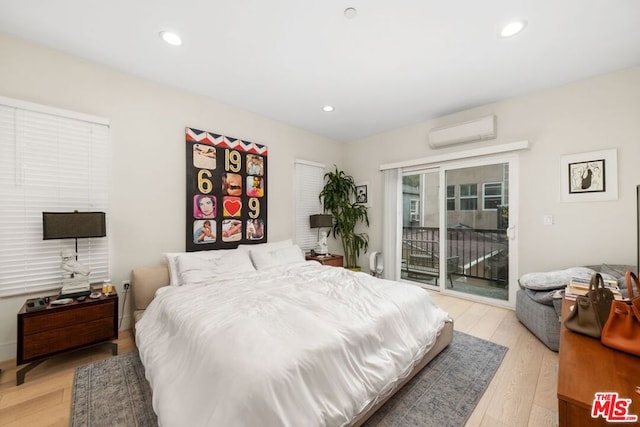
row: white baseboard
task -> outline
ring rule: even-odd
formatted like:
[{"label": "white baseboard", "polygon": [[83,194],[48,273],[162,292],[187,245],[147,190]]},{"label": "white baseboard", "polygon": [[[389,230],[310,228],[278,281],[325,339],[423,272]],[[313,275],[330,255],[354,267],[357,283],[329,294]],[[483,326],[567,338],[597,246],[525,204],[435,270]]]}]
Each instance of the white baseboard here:
[{"label": "white baseboard", "polygon": [[17,342],[12,342],[4,343],[0,344],[0,364],[2,364],[6,361],[13,360],[15,365],[15,361],[17,352]]},{"label": "white baseboard", "polygon": [[125,315],[122,319],[121,324],[120,323],[120,318],[118,318],[119,325],[119,331],[127,330],[131,329],[131,318],[133,318],[129,315]]}]

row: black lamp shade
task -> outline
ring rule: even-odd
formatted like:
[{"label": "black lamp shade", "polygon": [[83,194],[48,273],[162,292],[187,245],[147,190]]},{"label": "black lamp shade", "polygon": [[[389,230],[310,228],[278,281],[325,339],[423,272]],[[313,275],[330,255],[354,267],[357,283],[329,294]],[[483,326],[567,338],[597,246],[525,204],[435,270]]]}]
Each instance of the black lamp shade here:
[{"label": "black lamp shade", "polygon": [[43,212],[43,240],[54,239],[79,238],[102,237],[106,237],[106,224],[104,212],[79,212]]},{"label": "black lamp shade", "polygon": [[314,215],[310,215],[310,228],[316,228],[331,227],[333,226],[332,215],[326,214],[318,214]]}]

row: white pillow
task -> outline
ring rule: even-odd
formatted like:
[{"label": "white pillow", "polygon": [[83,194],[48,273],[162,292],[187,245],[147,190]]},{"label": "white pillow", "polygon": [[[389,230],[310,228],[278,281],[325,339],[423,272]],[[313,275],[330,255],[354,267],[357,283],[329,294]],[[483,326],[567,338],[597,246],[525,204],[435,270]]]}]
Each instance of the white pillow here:
[{"label": "white pillow", "polygon": [[296,245],[270,250],[251,250],[250,253],[253,264],[257,270],[260,270],[273,267],[297,262],[304,261],[305,257],[303,251]]},{"label": "white pillow", "polygon": [[250,252],[267,251],[267,252],[275,250],[293,246],[293,242],[292,239],[288,239],[280,241],[265,243],[247,245],[249,244],[242,244],[238,246],[238,249],[243,250]]},{"label": "white pillow", "polygon": [[583,267],[568,268],[570,269],[552,271],[527,273],[520,277],[519,281],[520,287],[538,291],[543,290],[551,290],[564,288],[568,285],[572,277],[589,280],[595,271],[589,268]]},{"label": "white pillow", "polygon": [[192,253],[179,255],[177,258],[177,274],[180,286],[187,285],[206,285],[211,283],[213,279],[224,276],[231,276],[236,277],[244,273],[255,271],[248,253],[244,251],[232,250],[218,250]]},{"label": "white pillow", "polygon": [[163,253],[163,255],[167,261],[168,266],[169,270],[169,279],[170,277],[169,284],[171,286],[176,286],[179,284],[179,280],[177,276],[177,267],[176,262],[179,255],[188,254],[187,252],[179,252],[177,253]]},{"label": "white pillow", "polygon": [[213,253],[222,253],[231,251],[235,251],[235,249],[228,250],[219,250],[188,252],[175,252],[163,253],[163,255],[167,261],[168,266],[169,270],[169,275],[170,279],[169,284],[171,286],[180,286],[180,280],[178,275],[178,271],[177,261],[178,257],[182,256],[187,257],[192,256],[196,258],[202,258],[202,254]]}]

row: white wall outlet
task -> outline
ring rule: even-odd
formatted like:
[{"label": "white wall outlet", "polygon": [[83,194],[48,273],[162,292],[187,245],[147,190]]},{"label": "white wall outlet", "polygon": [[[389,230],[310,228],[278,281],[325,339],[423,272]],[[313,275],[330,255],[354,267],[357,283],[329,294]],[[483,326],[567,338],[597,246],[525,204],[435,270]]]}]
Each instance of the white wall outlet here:
[{"label": "white wall outlet", "polygon": [[543,215],[543,224],[546,225],[553,225],[553,215],[545,214],[547,215]]}]

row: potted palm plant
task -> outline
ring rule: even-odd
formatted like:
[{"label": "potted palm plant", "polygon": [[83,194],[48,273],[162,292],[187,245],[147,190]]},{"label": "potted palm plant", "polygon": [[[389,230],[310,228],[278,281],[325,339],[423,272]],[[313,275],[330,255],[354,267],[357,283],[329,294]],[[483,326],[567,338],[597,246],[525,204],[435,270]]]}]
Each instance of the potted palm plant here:
[{"label": "potted palm plant", "polygon": [[325,184],[319,196],[323,205],[324,211],[330,213],[334,219],[332,230],[334,237],[339,237],[343,245],[346,267],[355,270],[359,270],[358,259],[361,251],[367,252],[368,246],[368,235],[364,233],[356,233],[355,228],[360,222],[369,226],[367,207],[356,202],[356,187],[353,177],[340,170],[336,166],[334,170],[324,174]]}]

